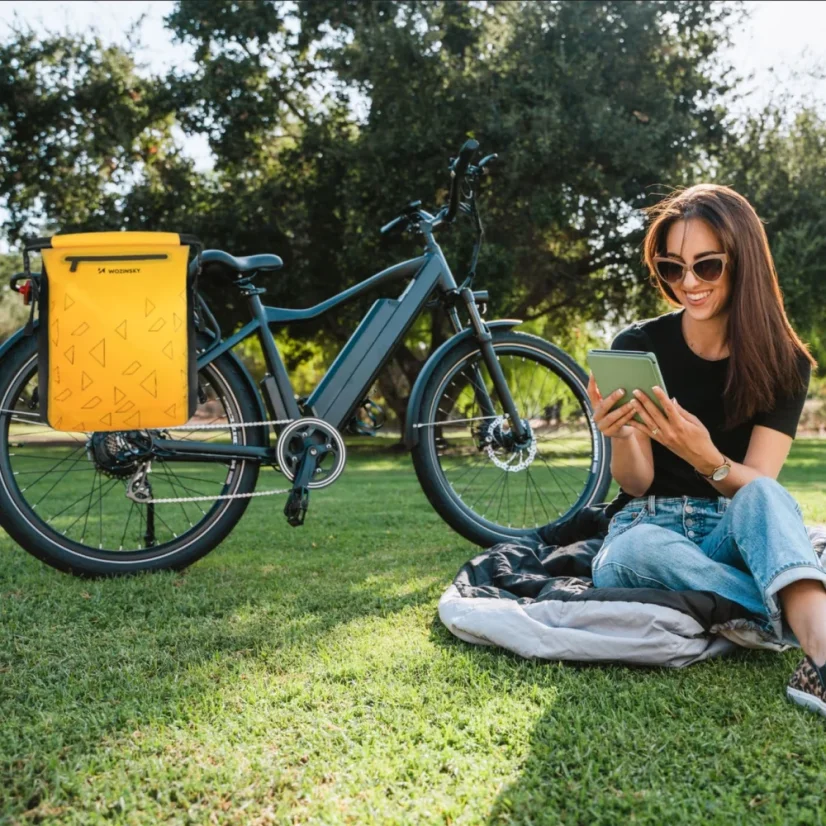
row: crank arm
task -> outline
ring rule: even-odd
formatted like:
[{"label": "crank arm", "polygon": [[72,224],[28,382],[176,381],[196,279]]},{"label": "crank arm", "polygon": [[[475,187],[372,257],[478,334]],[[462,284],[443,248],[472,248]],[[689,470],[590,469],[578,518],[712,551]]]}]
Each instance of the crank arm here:
[{"label": "crank arm", "polygon": [[284,511],[289,524],[294,527],[302,525],[309,506],[309,489],[308,485],[314,474],[321,457],[327,453],[326,448],[315,446],[306,447],[298,468]]}]

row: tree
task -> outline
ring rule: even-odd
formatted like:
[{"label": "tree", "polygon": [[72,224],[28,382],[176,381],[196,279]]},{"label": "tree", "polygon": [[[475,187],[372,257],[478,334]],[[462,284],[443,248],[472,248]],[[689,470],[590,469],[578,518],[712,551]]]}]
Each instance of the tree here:
[{"label": "tree", "polygon": [[[446,159],[470,133],[502,159],[481,196],[488,241],[479,272],[495,298],[491,311],[533,319],[562,341],[578,323],[652,306],[639,259],[640,222],[633,219],[656,185],[688,183],[699,158],[716,153],[726,131],[722,98],[732,84],[716,56],[742,12],[737,5],[717,3],[575,2],[361,2],[252,0],[210,3],[181,0],[166,22],[177,39],[195,46],[196,69],[157,79],[138,72],[128,54],[99,43],[19,35],[0,49],[0,140],[12,163],[12,181],[0,194],[11,210],[10,235],[15,239],[40,211],[55,228],[173,228],[197,232],[211,245],[241,254],[271,250],[285,257],[286,270],[263,279],[271,302],[289,306],[313,304],[399,259],[419,253],[416,239],[394,244],[379,239],[377,228],[414,197],[436,206],[447,196]],[[398,415],[420,366],[421,353],[407,346],[398,353],[381,388]],[[198,176],[171,139],[175,122],[188,132],[206,134],[215,157],[215,171]],[[364,302],[294,332],[339,347],[366,307]],[[204,285],[229,327],[243,318],[244,306],[215,282]],[[467,262],[467,228],[439,235],[459,278]],[[416,329],[431,348],[447,333],[435,318]]]},{"label": "tree", "polygon": [[[171,138],[172,115],[164,86],[139,74],[131,57],[118,47],[106,47],[96,38],[81,39],[53,35],[42,39],[32,31],[20,31],[0,47],[0,141],[6,172],[0,181],[0,201],[9,212],[3,231],[15,243],[27,232],[57,228],[64,232],[89,227],[101,229],[141,227],[156,216],[145,212],[148,191],[165,192],[168,199],[181,197],[168,177],[170,169],[189,169]],[[135,199],[128,207],[123,200],[131,192]]]},{"label": "tree", "polygon": [[[642,228],[629,219],[650,200],[647,189],[660,182],[685,183],[701,153],[713,153],[722,138],[725,113],[719,99],[730,87],[726,80],[714,80],[715,56],[740,12],[728,4],[590,2],[586,3],[328,2],[299,2],[297,20],[287,26],[283,5],[263,1],[235,6],[239,14],[227,14],[226,6],[182,1],[169,21],[179,37],[193,41],[210,62],[186,81],[202,89],[187,100],[212,118],[211,140],[222,169],[243,170],[258,162],[260,193],[267,174],[277,176],[284,199],[278,220],[289,240],[291,271],[276,287],[278,299],[293,300],[299,285],[304,303],[314,303],[398,258],[399,249],[380,242],[376,228],[413,197],[438,204],[446,194],[446,158],[469,133],[503,157],[482,200],[489,241],[480,269],[495,295],[493,310],[549,320],[557,335],[582,318],[598,318],[650,302],[653,293],[639,288],[644,279],[637,252]],[[382,389],[398,414],[420,364],[416,353],[402,348]],[[458,232],[439,237],[460,274],[467,238]],[[324,332],[339,344],[353,327],[360,305]],[[232,79],[229,86],[214,86],[218,66]],[[235,92],[231,108],[224,106],[222,94],[231,87]],[[445,332],[432,324],[432,344]],[[265,101],[272,118],[261,117]],[[254,22],[270,19],[270,30]]]},{"label": "tree", "polygon": [[771,104],[755,116],[746,119],[741,128],[729,135],[715,164],[707,172],[716,182],[730,186],[748,199],[764,222],[789,317],[798,332],[810,345],[815,356],[822,364],[826,358],[826,281],[823,276],[826,253],[826,121],[812,109],[802,109],[789,120],[788,113],[776,104]]}]

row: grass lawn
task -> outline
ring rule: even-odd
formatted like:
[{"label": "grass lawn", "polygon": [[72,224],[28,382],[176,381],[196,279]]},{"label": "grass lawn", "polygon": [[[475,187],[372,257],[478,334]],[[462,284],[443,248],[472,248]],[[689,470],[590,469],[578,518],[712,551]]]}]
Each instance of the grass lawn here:
[{"label": "grass lawn", "polygon": [[[437,620],[436,601],[457,570],[477,550],[451,532],[429,508],[406,456],[356,456],[338,483],[313,495],[306,526],[292,530],[282,517],[283,498],[256,500],[226,543],[184,574],[158,574],[121,580],[82,581],[46,568],[0,534],[0,823],[411,824],[826,823],[826,721],[787,703],[783,688],[800,655],[741,650],[736,656],[679,670],[602,667],[524,661],[502,651],[470,646],[452,637]],[[826,521],[826,442],[798,442],[781,479],[801,502],[808,521]]]}]

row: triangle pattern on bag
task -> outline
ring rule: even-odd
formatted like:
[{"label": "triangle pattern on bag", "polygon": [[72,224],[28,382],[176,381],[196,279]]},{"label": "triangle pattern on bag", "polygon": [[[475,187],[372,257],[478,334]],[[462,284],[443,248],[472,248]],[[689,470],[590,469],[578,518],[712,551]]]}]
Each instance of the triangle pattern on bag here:
[{"label": "triangle pattern on bag", "polygon": [[105,338],[99,341],[89,352],[89,353],[100,365],[105,367]]},{"label": "triangle pattern on bag", "polygon": [[157,381],[157,374],[154,370],[141,382],[140,386],[156,399],[157,397],[158,388]]}]

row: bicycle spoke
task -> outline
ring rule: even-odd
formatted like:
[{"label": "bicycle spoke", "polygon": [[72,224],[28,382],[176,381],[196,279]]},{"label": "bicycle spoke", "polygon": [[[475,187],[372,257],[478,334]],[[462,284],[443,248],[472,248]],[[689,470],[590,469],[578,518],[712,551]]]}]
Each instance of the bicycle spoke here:
[{"label": "bicycle spoke", "polygon": [[103,484],[102,477],[101,475],[100,486],[100,492],[98,501],[99,505],[99,549],[103,549]]},{"label": "bicycle spoke", "polygon": [[120,540],[119,546],[119,550],[123,550],[124,541],[125,541],[133,513],[136,507],[136,503],[134,501],[130,501],[130,506],[128,514],[123,533]]},{"label": "bicycle spoke", "polygon": [[[65,477],[66,473],[67,473],[74,469],[74,465],[82,461],[84,457],[82,456],[75,460],[72,467],[68,470],[57,480],[54,483],[43,495],[39,500],[32,505],[32,509],[36,509],[45,498],[50,495],[50,494]],[[87,468],[82,469],[88,472]]]},{"label": "bicycle spoke", "polygon": [[[530,468],[527,468],[526,474],[530,480],[533,485],[538,497],[540,505],[541,505],[549,522],[551,521],[544,504],[543,497],[541,490],[536,483],[535,479],[531,473]],[[560,517],[563,513],[557,509],[557,513]]]},{"label": "bicycle spoke", "polygon": [[[28,483],[26,487],[20,491],[23,492],[36,484],[47,475],[53,472],[66,460],[78,452],[79,449],[76,449],[73,454],[70,454],[62,459],[50,468],[42,473],[38,478]],[[73,462],[72,467],[85,458],[83,455]],[[29,471],[32,472],[39,472],[39,468],[38,471]],[[46,495],[52,490],[50,489]]]},{"label": "bicycle spoke", "polygon": [[[176,498],[180,498],[180,494],[170,474],[175,475],[171,470],[164,465],[163,470],[168,479]],[[197,495],[204,495],[197,491],[196,491],[179,482],[179,486],[183,489],[185,496],[193,493]],[[193,524],[185,508],[184,503],[179,502],[184,518],[191,528]],[[200,509],[202,514],[207,513],[201,508],[197,508]],[[198,507],[198,503],[187,503],[197,505]]]},{"label": "bicycle spoke", "polygon": [[[530,347],[504,346],[495,348],[520,419],[527,424],[532,441],[521,445],[516,443],[511,423],[495,390],[483,359],[474,357],[456,366],[455,372],[446,376],[441,394],[429,409],[433,414],[423,425],[420,438],[433,440],[438,464],[453,496],[467,512],[490,524],[524,531],[566,516],[583,500],[593,482],[593,439],[580,383],[566,378]],[[479,400],[486,395],[493,401],[495,415],[483,415]]]},{"label": "bicycle spoke", "polygon": [[[129,433],[89,433],[56,431],[41,419],[33,391],[37,381],[37,355],[21,368],[17,382],[5,395],[8,410],[0,411],[0,427],[6,445],[1,470],[16,488],[24,508],[60,535],[70,538],[73,543],[104,554],[163,549],[191,530],[202,530],[217,504],[176,501],[143,507],[125,496],[127,479],[138,469],[141,446]],[[218,385],[206,381],[190,426],[179,431],[152,430],[152,436],[157,444],[168,438],[209,443],[246,443],[248,432],[240,427],[245,417],[234,402],[233,387],[212,364],[203,373],[222,377]],[[217,497],[230,491],[232,480],[240,480],[246,462],[216,455],[214,462],[195,462],[184,457],[175,462],[155,458],[153,466],[157,498],[180,500],[196,496]],[[206,423],[218,426],[206,431],[198,429]]]}]

